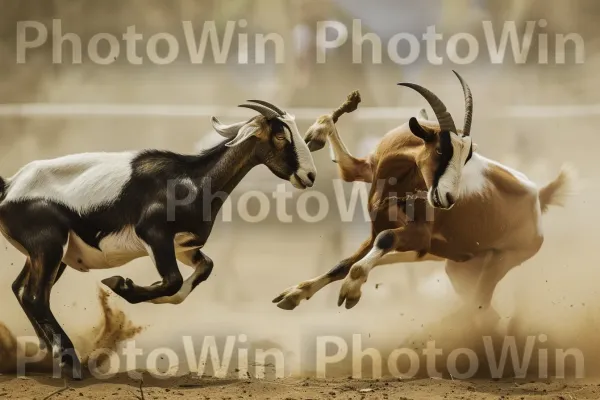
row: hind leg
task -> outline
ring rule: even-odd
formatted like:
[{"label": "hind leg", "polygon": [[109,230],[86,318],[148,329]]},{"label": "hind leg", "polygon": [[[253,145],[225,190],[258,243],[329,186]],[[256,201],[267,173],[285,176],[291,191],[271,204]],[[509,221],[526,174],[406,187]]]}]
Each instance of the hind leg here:
[{"label": "hind leg", "polygon": [[27,283],[24,287],[22,299],[24,309],[30,314],[40,327],[48,346],[52,348],[53,359],[58,360],[67,373],[76,379],[80,379],[82,375],[81,365],[73,344],[54,316],[50,308],[50,294],[62,265],[61,260],[63,256],[62,246],[52,246],[45,243],[42,247],[31,252],[31,270]]},{"label": "hind leg", "polygon": [[69,220],[62,212],[60,207],[56,207],[49,203],[41,200],[21,203],[11,203],[0,208],[0,218],[3,223],[4,231],[10,239],[24,254],[28,255],[28,260],[23,270],[13,285],[13,289],[24,311],[31,321],[40,339],[48,348],[52,348],[53,356],[63,365],[72,367],[67,372],[75,378],[81,378],[81,365],[71,341],[55,318],[50,308],[50,299],[51,289],[60,275],[64,272],[65,266],[62,262],[69,235]]},{"label": "hind leg", "polygon": [[51,343],[51,338],[48,338],[38,323],[23,305],[23,298],[25,287],[27,284],[31,267],[31,262],[28,257],[22,270],[15,280],[12,285],[12,290],[30,322],[34,330],[40,341],[40,349],[43,350],[47,349],[47,343]]},{"label": "hind leg", "polygon": [[479,324],[492,324],[498,321],[500,317],[491,304],[496,287],[511,269],[519,265],[535,253],[529,249],[525,251],[491,251],[464,263],[454,263],[449,261],[446,266],[446,270],[456,292],[463,299],[464,303],[462,312],[471,315],[475,315]]},{"label": "hind leg", "polygon": [[457,262],[450,260],[446,260],[445,271],[455,292],[462,301],[466,304],[472,302],[472,296],[482,271],[483,260],[478,257],[466,262]]},{"label": "hind leg", "polygon": [[478,282],[482,274],[483,268],[491,255],[487,254],[475,258],[466,262],[456,262],[451,260],[447,260],[445,270],[455,292],[460,299],[462,304],[458,310],[442,320],[442,324],[448,324],[462,326],[466,320],[474,320],[476,324],[480,325],[493,326],[500,318],[498,313],[489,304],[485,309],[476,304],[474,297]]}]

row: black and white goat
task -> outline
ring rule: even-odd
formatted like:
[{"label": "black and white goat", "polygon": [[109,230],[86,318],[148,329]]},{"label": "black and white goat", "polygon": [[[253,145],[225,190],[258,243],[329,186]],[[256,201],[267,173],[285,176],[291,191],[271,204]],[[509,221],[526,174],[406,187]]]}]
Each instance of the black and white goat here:
[{"label": "black and white goat", "polygon": [[[261,113],[250,120],[226,126],[213,117],[212,122],[215,130],[228,139],[199,155],[185,155],[156,150],[115,153],[85,153],[29,163],[7,180],[0,179],[0,232],[27,257],[24,268],[13,284],[13,290],[42,343],[53,351],[53,356],[66,366],[76,379],[81,377],[81,366],[72,343],[51,312],[49,301],[51,290],[67,266],[83,272],[118,267],[134,259],[149,255],[163,280],[148,287],[138,286],[128,279],[118,276],[102,280],[104,284],[129,302],[181,303],[197,285],[208,278],[213,268],[213,262],[200,250],[207,241],[217,214],[229,194],[253,167],[264,164],[277,176],[290,182],[297,188],[304,189],[312,186],[316,177],[316,170],[309,150],[298,130],[294,117],[271,104],[263,101],[252,100],[242,106]],[[193,272],[185,281],[178,269],[177,260],[193,268]]]}]

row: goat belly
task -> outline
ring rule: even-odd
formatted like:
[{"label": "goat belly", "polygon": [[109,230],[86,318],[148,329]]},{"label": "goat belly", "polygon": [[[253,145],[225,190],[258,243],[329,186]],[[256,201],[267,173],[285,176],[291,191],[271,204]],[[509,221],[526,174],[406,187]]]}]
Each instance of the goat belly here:
[{"label": "goat belly", "polygon": [[71,231],[69,237],[68,246],[63,260],[66,264],[75,269],[83,272],[87,272],[91,269],[107,269],[119,267],[137,258],[148,255],[148,253],[143,243],[137,236],[132,228],[125,228],[120,232],[108,235],[99,242],[98,248],[92,247],[84,241],[75,233]]}]

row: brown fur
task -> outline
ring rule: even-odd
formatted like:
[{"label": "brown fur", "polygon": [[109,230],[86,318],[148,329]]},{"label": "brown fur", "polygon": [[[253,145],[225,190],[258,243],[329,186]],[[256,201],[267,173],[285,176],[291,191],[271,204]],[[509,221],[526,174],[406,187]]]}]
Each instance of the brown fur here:
[{"label": "brown fur", "polygon": [[[431,259],[446,259],[446,270],[455,289],[469,307],[489,309],[494,288],[508,272],[537,253],[544,242],[538,219],[540,214],[551,204],[561,204],[560,198],[570,180],[566,171],[539,191],[524,184],[508,170],[491,163],[482,172],[486,183],[482,191],[461,199],[449,210],[433,209],[423,197],[417,194],[427,192],[436,166],[436,140],[426,142],[412,133],[407,124],[394,129],[383,136],[380,142],[367,159],[357,159],[348,152],[339,135],[331,117],[323,116],[308,130],[306,140],[329,141],[342,178],[351,181],[372,182],[368,206],[372,216],[372,231],[370,236],[353,255],[325,274],[287,289],[274,300],[283,309],[293,309],[304,299],[308,299],[327,284],[344,279],[338,304],[351,308],[359,301],[361,294],[360,288],[367,278],[370,270],[376,266],[395,262],[410,262]],[[419,124],[428,132],[439,134],[439,125],[431,121],[419,120]]]}]

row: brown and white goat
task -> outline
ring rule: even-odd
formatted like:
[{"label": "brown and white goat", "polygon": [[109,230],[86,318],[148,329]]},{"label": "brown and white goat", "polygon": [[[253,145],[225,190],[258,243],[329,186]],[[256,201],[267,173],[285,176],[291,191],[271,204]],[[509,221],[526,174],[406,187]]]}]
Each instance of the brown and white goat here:
[{"label": "brown and white goat", "polygon": [[[353,157],[345,147],[336,129],[335,122],[342,112],[320,117],[309,130],[305,139],[312,151],[319,150],[328,141],[342,178],[347,181],[362,181],[372,183],[368,206],[372,217],[371,234],[353,255],[342,261],[327,273],[289,288],[273,300],[281,309],[293,310],[303,299],[308,299],[328,284],[344,279],[337,304],[352,308],[361,298],[361,288],[373,268],[385,264],[431,260],[445,260],[447,273],[455,290],[470,308],[488,309],[496,286],[509,271],[535,255],[543,243],[541,216],[550,205],[560,205],[572,179],[565,167],[554,181],[539,188],[524,175],[474,152],[470,136],[473,105],[471,91],[462,78],[456,73],[462,85],[466,106],[465,125],[462,132],[456,129],[453,119],[437,96],[421,86],[406,83],[400,84],[414,89],[429,102],[439,122],[430,122],[424,109],[416,118],[386,134],[372,153],[365,159]],[[350,97],[345,111],[355,109],[360,99],[356,91]]]}]

